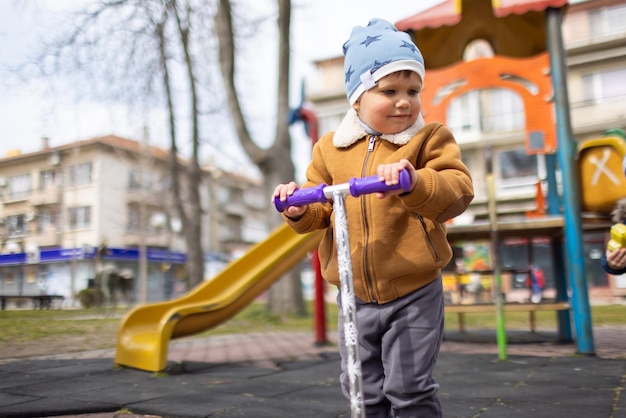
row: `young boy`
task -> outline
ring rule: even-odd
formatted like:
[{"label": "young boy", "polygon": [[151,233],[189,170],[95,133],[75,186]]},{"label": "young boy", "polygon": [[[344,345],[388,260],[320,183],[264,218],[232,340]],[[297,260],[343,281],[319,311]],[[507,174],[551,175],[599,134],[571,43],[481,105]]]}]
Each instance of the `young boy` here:
[{"label": "young boy", "polygon": [[[410,192],[377,193],[356,198],[348,196],[345,201],[350,242],[364,398],[367,417],[440,417],[442,413],[437,393],[438,385],[432,375],[442,339],[444,310],[441,270],[451,259],[452,252],[446,238],[445,222],[465,211],[473,197],[472,181],[468,170],[462,162],[458,145],[450,131],[438,123],[423,124],[420,96],[424,79],[424,65],[422,55],[409,36],[384,20],[373,18],[366,27],[355,27],[343,47],[346,90],[351,108],[336,131],[324,135],[315,146],[304,187],[346,183],[350,178],[377,175],[388,184],[397,184],[400,171],[410,169],[411,183]],[[333,232],[334,222],[332,203],[316,203],[301,207],[288,207],[283,213],[284,219],[300,234],[323,228],[327,230],[318,249],[324,280],[338,286],[340,282]],[[343,393],[350,399],[343,329],[341,319],[339,329]],[[295,183],[277,185],[273,196],[284,200],[299,187]]]}]

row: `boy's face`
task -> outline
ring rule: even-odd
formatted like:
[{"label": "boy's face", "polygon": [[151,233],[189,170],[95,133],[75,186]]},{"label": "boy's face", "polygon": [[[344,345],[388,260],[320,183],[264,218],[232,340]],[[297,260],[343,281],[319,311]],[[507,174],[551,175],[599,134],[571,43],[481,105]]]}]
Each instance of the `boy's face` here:
[{"label": "boy's face", "polygon": [[353,106],[362,121],[375,130],[383,134],[395,134],[403,131],[415,123],[421,111],[421,101],[420,94],[422,87],[422,81],[419,75],[412,71],[399,71],[388,75],[379,80],[376,86],[364,92]]}]

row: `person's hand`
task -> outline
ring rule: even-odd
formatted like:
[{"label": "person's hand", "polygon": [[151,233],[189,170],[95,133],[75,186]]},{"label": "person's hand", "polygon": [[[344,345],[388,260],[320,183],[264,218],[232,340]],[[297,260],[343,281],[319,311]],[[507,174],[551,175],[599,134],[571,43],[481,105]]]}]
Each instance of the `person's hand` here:
[{"label": "person's hand", "polygon": [[[411,179],[409,191],[413,190],[417,182],[417,172],[411,163],[406,159],[402,159],[396,163],[384,164],[379,165],[377,169],[377,173],[381,181],[383,181],[389,186],[397,185],[399,182],[399,173],[405,169],[409,169]],[[389,192],[377,192],[376,195],[379,198],[384,198],[387,196],[405,193],[405,191],[401,189],[397,189]]]},{"label": "person's hand", "polygon": [[606,255],[607,263],[609,267],[615,270],[620,270],[626,268],[626,248],[619,248],[612,251],[608,250],[606,251]]},{"label": "person's hand", "polygon": [[[285,202],[288,196],[291,196],[299,187],[295,182],[291,182],[287,184],[280,184],[276,187],[272,196],[272,205],[275,198],[279,198],[280,201]],[[287,217],[292,219],[296,219],[302,216],[306,210],[306,206],[288,206],[283,212]]]}]

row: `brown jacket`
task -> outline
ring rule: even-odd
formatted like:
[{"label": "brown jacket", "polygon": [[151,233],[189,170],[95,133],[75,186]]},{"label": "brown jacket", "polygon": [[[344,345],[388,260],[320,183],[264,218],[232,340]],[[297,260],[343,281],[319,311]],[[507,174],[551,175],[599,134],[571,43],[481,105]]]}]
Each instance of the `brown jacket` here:
[{"label": "brown jacket", "polygon": [[[421,288],[439,277],[441,268],[449,262],[452,252],[447,240],[445,222],[465,211],[473,197],[473,186],[469,171],[462,162],[459,148],[451,132],[440,123],[430,123],[422,128],[404,144],[397,144],[376,136],[364,136],[348,145],[333,143],[334,133],[325,134],[314,147],[312,160],[307,170],[307,181],[302,187],[313,187],[322,183],[330,185],[348,182],[351,178],[375,175],[378,164],[396,162],[405,157],[417,168],[418,178],[415,189],[402,195],[379,199],[374,195],[355,197],[347,196],[345,202],[349,232],[355,297],[367,302],[387,303]],[[303,216],[297,222],[284,217],[298,234],[327,228],[319,247],[319,254],[323,277],[330,283],[338,286],[340,282],[334,236],[334,220],[332,203],[308,205]]]}]

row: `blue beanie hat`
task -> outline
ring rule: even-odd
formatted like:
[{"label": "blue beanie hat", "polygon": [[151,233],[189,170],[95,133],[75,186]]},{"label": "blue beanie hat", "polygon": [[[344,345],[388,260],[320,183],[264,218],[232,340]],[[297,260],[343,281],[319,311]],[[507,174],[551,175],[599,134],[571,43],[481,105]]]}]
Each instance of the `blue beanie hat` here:
[{"label": "blue beanie hat", "polygon": [[398,31],[392,23],[382,19],[375,18],[370,21],[366,27],[357,26],[353,29],[349,39],[343,44],[345,81],[348,100],[352,106],[364,91],[368,90],[375,86],[378,80],[394,72],[405,70],[411,70],[418,74],[423,82],[425,70],[423,58],[419,50],[407,33]]}]

